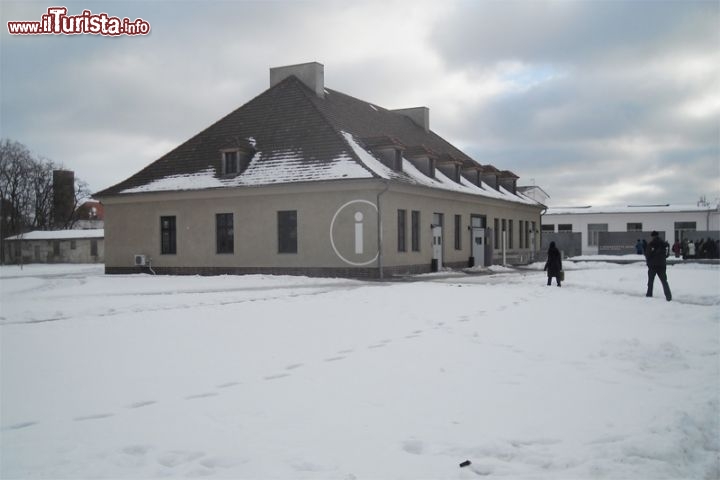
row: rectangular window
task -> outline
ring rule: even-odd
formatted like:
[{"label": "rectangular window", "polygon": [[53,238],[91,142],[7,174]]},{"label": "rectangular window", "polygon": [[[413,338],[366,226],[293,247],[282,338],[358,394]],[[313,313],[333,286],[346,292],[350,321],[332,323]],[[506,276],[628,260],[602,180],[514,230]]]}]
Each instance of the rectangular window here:
[{"label": "rectangular window", "polygon": [[59,240],[54,240],[53,243],[53,251],[54,255],[60,255],[60,244]]},{"label": "rectangular window", "polygon": [[555,225],[553,224],[542,224],[541,229],[544,232],[554,232],[555,230]]},{"label": "rectangular window", "polygon": [[694,231],[696,231],[696,222],[674,222],[675,227],[673,227],[677,230]]},{"label": "rectangular window", "polygon": [[91,241],[91,256],[97,256],[98,254],[98,241],[94,239],[92,240]]},{"label": "rectangular window", "polygon": [[219,254],[230,254],[234,253],[234,238],[233,213],[223,213],[221,214],[216,214],[216,252]]},{"label": "rectangular window", "polygon": [[223,153],[223,158],[224,162],[223,169],[225,174],[233,174],[238,173],[238,151],[227,151]]},{"label": "rectangular window", "polygon": [[588,246],[598,246],[598,242],[599,232],[608,232],[608,224],[588,224]]},{"label": "rectangular window", "polygon": [[499,239],[499,219],[495,218],[494,221],[494,246],[495,250],[500,248]]},{"label": "rectangular window", "polygon": [[481,215],[471,215],[471,226],[474,228],[486,228],[486,217]]},{"label": "rectangular window", "polygon": [[454,215],[454,242],[456,250],[461,250],[461,215]]},{"label": "rectangular window", "polygon": [[278,211],[278,253],[297,253],[298,250],[297,245],[298,241],[297,234],[297,211],[293,210],[294,211]]},{"label": "rectangular window", "polygon": [[412,251],[419,252],[420,250],[420,211],[411,211],[411,245]]},{"label": "rectangular window", "polygon": [[161,216],[160,220],[161,226],[161,254],[176,254],[176,216]]},{"label": "rectangular window", "polygon": [[643,228],[642,223],[627,223],[626,226],[627,226],[626,231],[629,232],[642,232]]},{"label": "rectangular window", "polygon": [[70,245],[71,250],[75,250],[77,248],[76,241],[77,240],[71,240]]},{"label": "rectangular window", "polygon": [[514,221],[512,219],[508,220],[508,248],[513,250],[514,246],[513,232],[514,228],[513,225]]},{"label": "rectangular window", "polygon": [[524,244],[524,240],[525,230],[524,225],[525,227],[525,223],[523,220],[519,220],[518,231],[519,248],[523,248]]},{"label": "rectangular window", "polygon": [[406,252],[406,226],[407,214],[406,210],[402,209],[398,209],[397,227],[398,243],[398,252]]},{"label": "rectangular window", "polygon": [[558,232],[572,232],[572,224],[558,224]]}]

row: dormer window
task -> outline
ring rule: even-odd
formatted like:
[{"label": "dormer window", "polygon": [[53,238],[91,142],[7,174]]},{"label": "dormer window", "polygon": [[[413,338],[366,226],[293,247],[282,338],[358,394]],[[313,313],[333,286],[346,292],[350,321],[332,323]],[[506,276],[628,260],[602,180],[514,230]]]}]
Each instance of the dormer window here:
[{"label": "dormer window", "polygon": [[234,149],[225,149],[221,151],[222,173],[223,176],[232,176],[241,174],[248,168],[254,152],[236,148]]},{"label": "dormer window", "polygon": [[394,161],[393,170],[400,172],[402,172],[402,151],[399,149],[395,149]]},{"label": "dormer window", "polygon": [[404,147],[401,142],[392,137],[384,136],[378,137],[369,137],[361,139],[362,145],[387,167],[397,172],[402,172],[402,154]]},{"label": "dormer window", "polygon": [[414,167],[427,176],[431,178],[435,178],[436,160],[436,154],[424,146],[410,146],[405,149],[404,157],[412,163]]},{"label": "dormer window", "polygon": [[460,168],[463,162],[459,160],[450,155],[446,154],[437,160],[438,169],[450,179],[456,183],[460,183]]},{"label": "dormer window", "polygon": [[239,155],[239,151],[224,151],[223,154],[223,174],[228,175],[237,174],[239,171],[238,159]]}]

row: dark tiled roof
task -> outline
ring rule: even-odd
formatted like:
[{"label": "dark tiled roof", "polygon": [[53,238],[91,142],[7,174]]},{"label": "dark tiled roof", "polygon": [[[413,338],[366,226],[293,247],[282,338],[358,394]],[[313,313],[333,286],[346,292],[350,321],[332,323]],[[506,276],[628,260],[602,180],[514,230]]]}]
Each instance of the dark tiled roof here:
[{"label": "dark tiled roof", "polygon": [[[349,134],[360,144],[368,148],[393,145],[403,147],[406,158],[423,153],[441,159],[452,159],[466,166],[480,166],[473,159],[431,131],[427,131],[405,115],[382,108],[327,88],[323,99],[318,96],[294,76],[290,76],[261,94],[127,179],[97,194],[101,197],[142,190],[145,186],[171,178],[183,178],[190,182],[201,177],[206,183],[191,188],[205,188],[246,185],[240,180],[232,184],[225,182],[221,175],[221,150],[231,148],[258,151],[248,168],[239,178],[252,172],[263,171],[263,176],[252,185],[272,183],[334,179],[348,176],[337,174],[338,170],[352,168],[355,178],[369,178],[382,176],[361,160],[364,152],[357,152],[344,135]],[[394,181],[416,183],[412,177],[403,172],[392,172],[384,176]],[[286,170],[290,165],[296,170],[279,181],[272,179],[272,172]],[[323,176],[323,172],[335,171],[336,177]],[[345,162],[340,169],[337,162]],[[207,176],[215,182],[207,183]]]}]

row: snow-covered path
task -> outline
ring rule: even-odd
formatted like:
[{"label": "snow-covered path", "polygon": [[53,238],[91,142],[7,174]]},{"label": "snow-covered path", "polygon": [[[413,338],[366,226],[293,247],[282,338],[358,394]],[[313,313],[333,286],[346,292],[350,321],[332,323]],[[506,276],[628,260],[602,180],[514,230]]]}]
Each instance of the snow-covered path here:
[{"label": "snow-covered path", "polygon": [[[641,265],[567,264],[568,280],[561,288],[545,286],[542,272],[423,279],[408,283],[367,283],[351,280],[261,276],[184,277],[104,276],[98,266],[49,266],[3,267],[0,324],[2,353],[1,478],[152,478],[169,477],[390,479],[503,477],[508,478],[717,478],[718,473],[720,385],[720,270],[717,266],[675,265],[668,270],[674,301],[644,298],[645,268]],[[470,467],[457,466],[468,458]]]}]

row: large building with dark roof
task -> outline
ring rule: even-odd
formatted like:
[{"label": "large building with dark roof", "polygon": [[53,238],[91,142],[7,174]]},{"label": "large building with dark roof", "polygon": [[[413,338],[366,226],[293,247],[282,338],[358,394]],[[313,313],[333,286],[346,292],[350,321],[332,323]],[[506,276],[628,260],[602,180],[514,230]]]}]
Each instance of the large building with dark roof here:
[{"label": "large building with dark roof", "polygon": [[254,273],[298,274],[381,278],[396,274],[427,272],[437,268],[527,262],[534,256],[539,243],[540,214],[544,206],[517,189],[517,174],[479,163],[431,130],[427,107],[389,110],[324,87],[324,68],[319,62],[270,69],[270,88],[126,180],[96,194],[105,207],[105,260],[107,273],[146,271],[193,274]]}]

